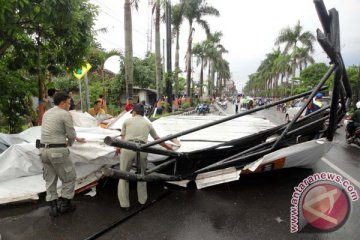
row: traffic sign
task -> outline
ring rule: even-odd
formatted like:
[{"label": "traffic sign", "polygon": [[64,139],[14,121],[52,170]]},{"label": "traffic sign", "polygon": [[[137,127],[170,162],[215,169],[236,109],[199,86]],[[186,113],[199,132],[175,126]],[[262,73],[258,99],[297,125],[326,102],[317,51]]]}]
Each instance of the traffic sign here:
[{"label": "traffic sign", "polygon": [[82,68],[80,69],[78,69],[75,71],[73,73],[76,78],[80,79],[90,70],[92,66],[88,63],[87,62],[86,66],[82,66]]}]

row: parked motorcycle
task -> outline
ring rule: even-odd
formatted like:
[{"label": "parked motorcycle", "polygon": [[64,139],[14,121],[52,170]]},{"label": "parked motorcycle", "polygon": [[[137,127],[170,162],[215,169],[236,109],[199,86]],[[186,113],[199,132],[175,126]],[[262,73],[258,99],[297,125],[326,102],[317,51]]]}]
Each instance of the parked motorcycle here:
[{"label": "parked motorcycle", "polygon": [[209,111],[209,109],[207,105],[205,104],[199,104],[197,107],[197,111],[198,115],[202,114],[205,115],[207,111],[208,113]]}]

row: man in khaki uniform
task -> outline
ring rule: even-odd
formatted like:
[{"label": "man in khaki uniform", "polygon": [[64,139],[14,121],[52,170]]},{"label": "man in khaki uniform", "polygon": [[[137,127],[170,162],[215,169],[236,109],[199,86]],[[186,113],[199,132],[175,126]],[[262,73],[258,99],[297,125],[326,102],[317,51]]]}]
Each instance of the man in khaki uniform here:
[{"label": "man in khaki uniform", "polygon": [[102,108],[102,105],[100,101],[98,100],[94,103],[94,107],[89,109],[88,112],[88,113],[94,117],[95,117],[99,114],[105,114],[105,112]]},{"label": "man in khaki uniform", "polygon": [[[50,215],[56,217],[65,212],[70,212],[75,210],[75,205],[72,201],[74,194],[76,174],[73,162],[69,159],[69,150],[67,147],[72,145],[75,140],[82,143],[86,142],[84,138],[77,138],[71,115],[68,111],[70,106],[70,98],[68,94],[64,92],[59,92],[54,95],[54,107],[45,112],[41,129],[41,135],[40,152],[44,170],[43,175],[44,179],[46,182],[46,201],[50,202]],[[60,206],[58,206],[57,181],[60,178],[62,185]]]},{"label": "man in khaki uniform", "polygon": [[[125,120],[122,127],[121,132],[121,138],[125,140],[145,144],[148,138],[149,134],[155,139],[160,139],[150,122],[144,118],[144,106],[141,104],[137,104],[131,112],[132,118]],[[127,180],[120,179],[118,186],[118,196],[121,207],[127,209],[130,207],[129,194],[129,184]],[[120,157],[120,170],[126,171],[130,171],[133,161],[136,159],[137,153],[134,151],[126,149],[122,149]],[[138,200],[140,204],[144,204],[147,200],[147,186],[146,182],[142,182],[138,181],[137,186]],[[140,152],[140,167],[142,175],[145,172],[147,163],[147,153]],[[168,150],[172,150],[171,146],[163,142],[159,144]],[[120,150],[117,151],[119,154]]]}]

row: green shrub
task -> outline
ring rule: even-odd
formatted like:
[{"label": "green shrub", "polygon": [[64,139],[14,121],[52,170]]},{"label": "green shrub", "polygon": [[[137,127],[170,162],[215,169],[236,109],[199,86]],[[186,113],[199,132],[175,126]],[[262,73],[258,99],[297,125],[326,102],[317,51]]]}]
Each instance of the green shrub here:
[{"label": "green shrub", "polygon": [[189,103],[185,102],[184,104],[183,102],[182,108],[184,109],[188,109],[190,107]]}]

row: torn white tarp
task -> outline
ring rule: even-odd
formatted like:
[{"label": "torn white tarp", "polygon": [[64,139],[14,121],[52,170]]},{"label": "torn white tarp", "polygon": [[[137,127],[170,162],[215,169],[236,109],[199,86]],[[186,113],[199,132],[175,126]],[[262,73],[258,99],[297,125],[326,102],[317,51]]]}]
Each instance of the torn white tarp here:
[{"label": "torn white tarp", "polygon": [[[41,131],[41,127],[32,127],[18,134],[0,134],[0,143],[4,146],[9,146],[0,155],[0,204],[28,199],[37,199],[38,194],[45,191],[45,183],[42,177],[42,165],[39,154],[39,150],[35,146],[36,139],[40,139]],[[116,137],[120,135],[119,131],[100,128],[96,126],[96,120],[95,122],[85,113],[71,111],[76,126],[80,123],[89,127],[86,128],[82,127],[75,127],[78,137],[82,137],[86,138],[86,143],[82,144],[75,142],[73,146],[69,148],[72,160],[75,164],[77,175],[77,189],[97,180],[101,176],[100,169],[104,166],[113,165],[119,163],[119,157],[115,155],[115,148],[104,144],[103,141],[106,136]],[[62,186],[59,180],[58,187]]]},{"label": "torn white tarp", "polygon": [[[35,146],[36,139],[40,139],[41,133],[41,127],[32,127],[18,134],[0,134],[0,144],[5,147],[4,151],[0,154],[0,204],[28,199],[38,199],[38,194],[45,191],[45,183],[42,177],[42,165],[39,154],[39,150]],[[69,147],[71,159],[74,162],[77,174],[76,190],[96,180],[102,176],[101,169],[105,166],[115,165],[119,163],[119,156],[115,156],[115,148],[104,144],[105,137],[119,137],[120,131],[98,127],[96,119],[88,114],[74,111],[69,111],[72,115],[76,131],[78,137],[86,139],[86,143],[82,144],[75,142],[73,146]],[[157,127],[156,130],[159,134],[167,135],[161,127]],[[162,156],[149,154],[149,158],[159,159]],[[132,116],[128,113],[124,113],[120,116],[125,116],[125,119]],[[58,187],[62,186],[59,180]],[[149,141],[154,141],[150,136]]]}]

